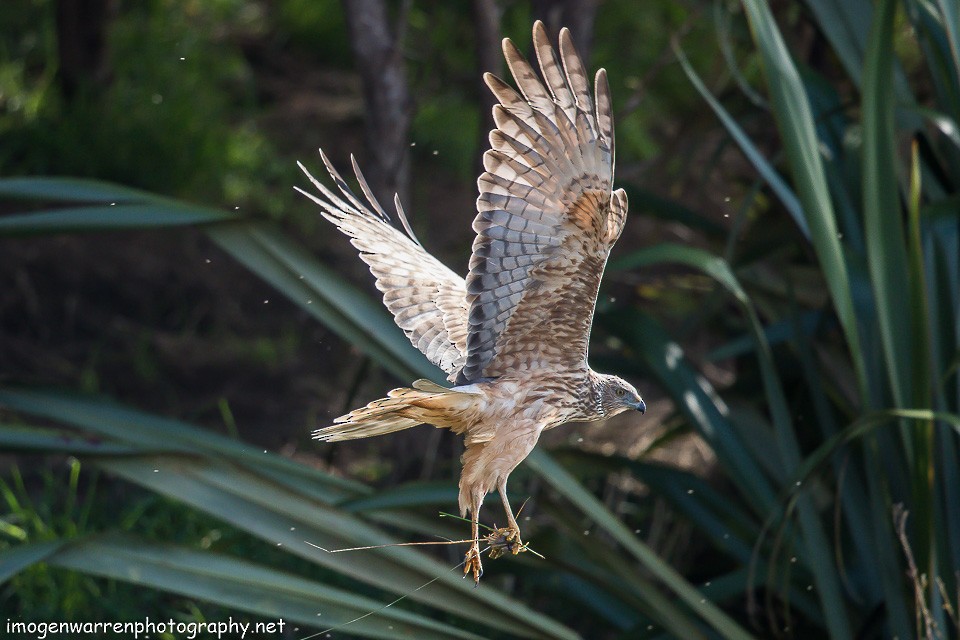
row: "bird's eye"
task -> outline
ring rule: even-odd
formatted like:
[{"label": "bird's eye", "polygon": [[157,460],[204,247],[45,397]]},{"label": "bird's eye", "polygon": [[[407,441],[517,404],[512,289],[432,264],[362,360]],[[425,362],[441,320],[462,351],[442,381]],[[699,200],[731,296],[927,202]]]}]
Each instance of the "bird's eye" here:
[{"label": "bird's eye", "polygon": [[615,392],[616,397],[623,397],[625,394],[625,390],[622,388],[617,388]]}]

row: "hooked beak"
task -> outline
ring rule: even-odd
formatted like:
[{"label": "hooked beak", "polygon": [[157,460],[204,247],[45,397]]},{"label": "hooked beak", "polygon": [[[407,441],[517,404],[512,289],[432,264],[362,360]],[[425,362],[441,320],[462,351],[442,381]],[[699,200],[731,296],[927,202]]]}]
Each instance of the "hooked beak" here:
[{"label": "hooked beak", "polygon": [[635,406],[635,409],[641,413],[642,414],[644,414],[646,410],[646,406],[643,400],[641,398]]}]

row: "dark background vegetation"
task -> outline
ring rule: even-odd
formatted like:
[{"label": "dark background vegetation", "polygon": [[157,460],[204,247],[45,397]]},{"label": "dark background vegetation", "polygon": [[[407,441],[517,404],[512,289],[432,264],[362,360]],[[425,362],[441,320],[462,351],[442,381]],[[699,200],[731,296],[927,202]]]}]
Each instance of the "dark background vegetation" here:
[{"label": "dark background vegetation", "polygon": [[[786,190],[810,219],[819,214],[804,195],[791,150],[758,29],[738,3],[701,1],[477,0],[472,2],[336,0],[5,0],[0,7],[0,177],[67,176],[105,180],[228,212],[244,222],[273,226],[369,296],[377,294],[356,252],[291,186],[306,186],[297,159],[320,175],[319,146],[344,170],[354,153],[384,203],[398,191],[420,241],[456,272],[466,271],[480,157],[491,122],[482,71],[505,74],[498,42],[506,35],[527,51],[533,19],[543,19],[554,39],[560,26],[570,26],[588,69],[607,68],[616,111],[617,181],[631,196],[631,215],[602,288],[592,350],[595,368],[619,371],[636,382],[652,411],[598,425],[571,425],[550,433],[542,441],[591,494],[692,584],[705,588],[722,575],[724,590],[705,594],[757,637],[883,637],[905,627],[929,639],[956,633],[956,613],[943,608],[957,593],[956,507],[923,507],[923,491],[949,502],[949,490],[909,483],[926,461],[934,484],[956,458],[924,459],[894,474],[907,488],[874,488],[870,452],[830,457],[832,467],[799,505],[800,525],[761,530],[776,510],[751,497],[731,455],[718,451],[715,426],[730,423],[746,453],[786,505],[798,465],[843,428],[886,408],[956,410],[956,262],[938,255],[956,253],[957,151],[942,124],[921,109],[955,118],[958,96],[927,66],[932,52],[951,49],[918,27],[917,3],[903,3],[884,57],[894,57],[923,124],[898,125],[889,158],[896,167],[890,226],[907,226],[911,137],[925,153],[925,233],[945,239],[927,252],[928,279],[913,290],[944,291],[939,340],[925,369],[936,381],[906,401],[886,379],[881,333],[862,310],[863,344],[852,345],[820,241],[800,233]],[[379,439],[320,447],[309,440],[310,430],[406,381],[348,342],[222,250],[201,226],[0,235],[0,388],[67,390],[181,420],[386,492],[399,485],[441,496],[406,506],[446,527],[435,513],[454,510],[460,442],[449,434],[425,427]],[[80,456],[12,449],[0,455],[0,548],[118,531],[243,558],[389,602],[390,592],[304,563],[234,523],[99,471]],[[550,492],[541,476],[522,467],[510,484],[514,496],[533,497],[524,511],[533,546],[560,563],[549,570],[489,561],[490,584],[589,638],[677,636],[680,632],[656,619],[656,598],[632,582],[625,595],[603,590],[619,581],[617,562],[572,538],[596,534],[598,547],[616,547],[616,535]],[[825,2],[770,2],[770,8],[808,88],[828,160],[829,197],[851,215],[838,232],[854,273],[851,300],[880,295],[864,274],[872,263],[855,231],[869,226],[861,156],[867,91],[826,24]],[[41,563],[0,586],[0,611],[17,620],[139,619],[147,614],[196,621],[242,615],[229,602],[138,586]],[[930,544],[930,527],[910,531],[922,565],[912,575],[888,508],[913,496],[915,512],[953,528]],[[868,521],[893,542],[859,559],[890,563],[903,617],[855,557],[857,527]],[[642,251],[677,244],[721,257],[750,297],[742,307],[718,272],[698,258],[660,260]],[[739,129],[724,126],[678,62],[680,49]],[[843,590],[842,615],[809,598],[825,570]],[[682,345],[690,377],[671,379],[654,354]],[[860,513],[838,479],[852,467],[847,481],[884,508],[876,518]],[[689,633],[743,638],[695,608]],[[725,547],[726,530],[760,552],[759,568]],[[698,416],[686,390],[700,384],[718,415]],[[0,215],[39,210],[42,204],[0,199]],[[785,173],[789,187],[757,179],[760,165]],[[783,445],[778,401],[788,407],[793,445]],[[881,442],[883,464],[898,466],[900,444]],[[856,38],[863,45],[873,19],[866,1]],[[823,540],[811,533],[805,512],[825,523]],[[452,567],[460,552],[441,549],[433,554]],[[0,417],[12,425],[19,416],[0,399]],[[747,160],[739,134],[766,160]],[[712,519],[703,514],[726,500],[732,509]],[[819,539],[826,566],[810,560]],[[646,564],[627,571],[648,578]],[[501,519],[491,504],[486,522]],[[757,317],[763,338],[750,333]]]}]

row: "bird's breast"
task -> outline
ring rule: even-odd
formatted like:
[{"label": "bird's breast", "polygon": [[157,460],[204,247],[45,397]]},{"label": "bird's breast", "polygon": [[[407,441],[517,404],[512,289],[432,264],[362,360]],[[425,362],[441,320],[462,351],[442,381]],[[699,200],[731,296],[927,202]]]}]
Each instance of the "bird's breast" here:
[{"label": "bird's breast", "polygon": [[532,374],[526,377],[502,377],[492,381],[469,385],[482,395],[483,399],[477,403],[478,419],[500,423],[512,423],[521,422],[531,425],[537,425],[537,429],[550,428],[577,418],[580,401],[559,376],[541,375]]}]

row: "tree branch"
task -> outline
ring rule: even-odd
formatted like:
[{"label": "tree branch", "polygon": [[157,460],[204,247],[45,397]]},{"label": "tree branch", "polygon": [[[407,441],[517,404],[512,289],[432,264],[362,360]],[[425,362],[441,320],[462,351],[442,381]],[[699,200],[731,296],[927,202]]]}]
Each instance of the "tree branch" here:
[{"label": "tree branch", "polygon": [[[396,192],[403,201],[409,203],[410,161],[408,138],[413,109],[402,53],[402,41],[391,32],[387,9],[383,0],[344,0],[343,4],[352,48],[362,82],[366,116],[366,142],[368,157],[364,165],[364,171],[370,186],[382,205],[388,208]],[[409,3],[405,3],[395,33],[405,33],[406,13]]]}]

